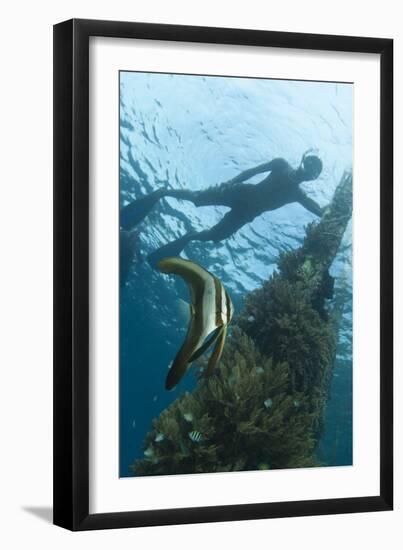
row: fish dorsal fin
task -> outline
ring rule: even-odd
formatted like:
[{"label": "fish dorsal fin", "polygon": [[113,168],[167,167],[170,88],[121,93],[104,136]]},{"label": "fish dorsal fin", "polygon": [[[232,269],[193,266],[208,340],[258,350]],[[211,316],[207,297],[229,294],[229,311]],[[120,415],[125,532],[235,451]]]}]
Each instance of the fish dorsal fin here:
[{"label": "fish dorsal fin", "polygon": [[158,267],[161,272],[168,274],[176,274],[182,277],[188,285],[194,305],[202,297],[205,287],[207,281],[214,278],[212,274],[200,266],[191,261],[178,257],[168,257],[158,261]]},{"label": "fish dorsal fin", "polygon": [[196,360],[197,359],[212,345],[219,335],[222,329],[222,326],[220,326],[215,329],[208,339],[204,342],[202,346],[196,350],[192,356],[190,357],[189,362],[190,363]]}]

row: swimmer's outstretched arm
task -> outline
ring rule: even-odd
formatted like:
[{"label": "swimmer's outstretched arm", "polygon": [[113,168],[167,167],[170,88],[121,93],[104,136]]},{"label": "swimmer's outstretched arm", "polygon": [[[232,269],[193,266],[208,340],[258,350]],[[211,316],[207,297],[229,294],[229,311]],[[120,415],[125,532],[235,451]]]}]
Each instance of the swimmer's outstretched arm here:
[{"label": "swimmer's outstretched arm", "polygon": [[272,161],[268,162],[247,170],[241,173],[237,176],[229,181],[228,183],[240,183],[260,173],[265,173],[263,172],[271,171],[276,165],[279,161],[283,161],[283,159],[273,159]]},{"label": "swimmer's outstretched arm", "polygon": [[319,206],[314,200],[310,198],[301,190],[299,190],[298,198],[298,202],[305,208],[309,211],[318,216],[321,217],[324,211],[324,209]]}]

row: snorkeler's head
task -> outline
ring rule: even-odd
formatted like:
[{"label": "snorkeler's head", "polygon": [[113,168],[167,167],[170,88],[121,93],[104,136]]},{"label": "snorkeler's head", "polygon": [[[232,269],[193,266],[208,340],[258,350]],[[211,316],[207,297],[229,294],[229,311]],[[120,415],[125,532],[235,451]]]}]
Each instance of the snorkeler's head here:
[{"label": "snorkeler's head", "polygon": [[318,156],[309,154],[310,155],[304,155],[299,169],[302,173],[303,181],[309,181],[317,179],[321,173],[323,166],[323,164],[321,160]]}]

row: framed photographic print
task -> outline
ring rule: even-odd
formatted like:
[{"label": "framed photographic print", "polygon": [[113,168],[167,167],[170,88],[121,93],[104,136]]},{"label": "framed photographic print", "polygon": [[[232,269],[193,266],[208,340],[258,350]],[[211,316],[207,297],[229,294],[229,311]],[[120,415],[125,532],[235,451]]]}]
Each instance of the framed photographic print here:
[{"label": "framed photographic print", "polygon": [[393,509],[392,321],[393,43],[391,39],[336,36],[72,19],[54,26],[54,524],[77,530],[387,510]]}]

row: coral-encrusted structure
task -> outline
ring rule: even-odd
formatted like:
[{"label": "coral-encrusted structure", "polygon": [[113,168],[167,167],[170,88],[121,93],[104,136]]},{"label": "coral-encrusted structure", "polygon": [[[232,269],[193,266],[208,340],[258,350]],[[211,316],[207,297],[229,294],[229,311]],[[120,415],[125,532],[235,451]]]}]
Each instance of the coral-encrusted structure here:
[{"label": "coral-encrusted structure", "polygon": [[136,475],[152,475],[307,467],[318,465],[315,455],[315,448],[323,428],[323,421],[335,355],[337,324],[326,300],[332,298],[334,281],[329,274],[329,268],[336,255],[352,212],[351,175],[346,173],[337,188],[333,200],[326,210],[320,222],[308,226],[304,243],[299,249],[284,254],[280,257],[277,270],[262,287],[251,293],[245,298],[245,306],[236,319],[219,367],[209,379],[201,379],[193,392],[182,395],[153,421],[153,428],[146,436],[144,458],[135,462],[132,468]]}]

